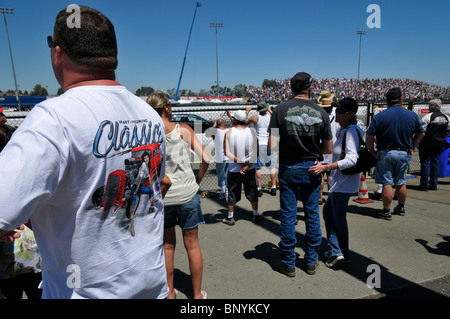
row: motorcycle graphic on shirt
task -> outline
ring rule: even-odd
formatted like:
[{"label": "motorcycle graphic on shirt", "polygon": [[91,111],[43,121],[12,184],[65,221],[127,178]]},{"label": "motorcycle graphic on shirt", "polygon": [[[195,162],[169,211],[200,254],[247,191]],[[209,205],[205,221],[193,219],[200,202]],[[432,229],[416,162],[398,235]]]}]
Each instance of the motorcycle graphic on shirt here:
[{"label": "motorcycle graphic on shirt", "polygon": [[152,196],[160,193],[160,186],[158,178],[161,168],[161,156],[160,147],[158,143],[141,146],[131,150],[131,157],[124,160],[124,169],[117,170],[109,174],[106,185],[99,187],[94,193],[92,197],[93,204],[98,208],[103,208],[103,211],[106,212],[113,208],[113,213],[122,207],[126,207],[126,214],[129,219],[130,215],[130,209],[135,209],[139,206],[140,198],[139,192],[134,201],[135,208],[132,207],[133,197],[133,186],[135,183],[138,175],[139,169],[143,162],[142,156],[146,151],[149,155],[149,178],[141,185],[151,189],[153,193]]}]

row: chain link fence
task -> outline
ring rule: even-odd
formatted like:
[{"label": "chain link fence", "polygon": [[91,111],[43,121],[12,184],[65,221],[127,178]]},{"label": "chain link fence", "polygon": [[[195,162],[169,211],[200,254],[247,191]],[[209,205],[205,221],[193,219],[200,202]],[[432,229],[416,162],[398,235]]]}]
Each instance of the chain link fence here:
[{"label": "chain link fence", "polygon": [[[179,116],[183,114],[188,115],[196,115],[208,121],[213,122],[220,118],[224,119],[228,127],[231,127],[231,122],[227,115],[228,110],[232,112],[239,110],[245,110],[248,106],[252,107],[248,117],[258,114],[256,110],[256,104],[252,105],[233,105],[225,104],[223,105],[195,106],[174,106],[172,109],[173,114]],[[201,193],[210,193],[219,192],[219,188],[217,182],[215,159],[215,149],[213,140],[202,132],[195,129],[196,134],[209,156],[211,160],[208,170],[204,177],[200,187]],[[368,103],[360,103],[357,115],[358,123],[365,132],[373,116],[384,110],[387,105]],[[26,116],[27,112],[7,112],[8,124],[14,127],[19,127]],[[420,174],[420,161],[418,152],[413,152],[408,173],[413,175]],[[420,120],[428,111],[428,104],[418,104],[413,107],[412,111],[418,114]],[[270,178],[268,167],[262,167],[262,187],[268,190]],[[192,167],[196,173],[199,169],[199,165],[200,160],[193,155]],[[441,111],[450,116],[450,105],[443,105]],[[277,105],[269,103],[272,108]],[[373,169],[369,174],[369,176],[373,175]],[[276,155],[276,161],[278,164],[278,159]]]},{"label": "chain link fence", "polygon": [[[223,118],[228,126],[231,127],[231,122],[226,114],[228,110],[232,112],[239,110],[244,110],[250,106],[251,110],[248,115],[248,117],[258,114],[256,104],[252,105],[229,105],[207,106],[178,106],[172,108],[172,113],[178,117],[182,114],[194,114],[208,120],[213,122],[220,118]],[[219,192],[219,188],[217,185],[217,179],[215,167],[215,152],[213,140],[202,134],[197,133],[197,136],[202,143],[211,160],[207,173],[206,173],[200,186],[201,192]],[[360,104],[357,114],[358,123],[364,131],[367,129],[372,117],[371,104]],[[262,184],[263,189],[269,190],[271,181],[270,178],[270,171],[269,167],[264,167],[261,169],[262,177],[261,186]],[[199,159],[195,159],[192,164],[194,171],[198,171],[199,167]],[[275,154],[276,162],[275,166],[278,170],[278,153]],[[273,104],[269,103],[272,108],[278,104]],[[417,165],[420,171],[420,161]]]}]

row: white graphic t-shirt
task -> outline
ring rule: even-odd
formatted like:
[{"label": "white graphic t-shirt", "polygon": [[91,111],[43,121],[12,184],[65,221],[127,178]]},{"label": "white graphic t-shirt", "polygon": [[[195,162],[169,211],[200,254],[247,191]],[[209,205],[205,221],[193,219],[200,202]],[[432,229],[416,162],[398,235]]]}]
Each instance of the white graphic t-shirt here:
[{"label": "white graphic t-shirt", "polygon": [[[163,204],[160,191],[159,182],[164,174],[165,132],[164,126],[158,114],[146,103],[121,86],[83,86],[70,89],[59,97],[48,99],[34,107],[0,155],[0,200],[2,204],[0,211],[0,229],[9,230],[27,222],[30,217],[42,262],[42,278],[43,298],[165,298],[168,293],[163,251]],[[130,234],[129,203],[131,189],[142,162],[141,155],[146,150],[150,155],[150,170],[158,173],[153,175],[153,186],[155,211],[150,210],[148,195],[142,194],[134,216],[135,237]]]}]

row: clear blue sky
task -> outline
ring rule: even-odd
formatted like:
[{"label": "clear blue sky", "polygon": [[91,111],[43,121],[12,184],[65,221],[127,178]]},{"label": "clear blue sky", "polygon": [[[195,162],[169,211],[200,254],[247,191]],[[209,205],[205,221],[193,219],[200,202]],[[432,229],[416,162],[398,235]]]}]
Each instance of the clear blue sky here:
[{"label": "clear blue sky", "polygon": [[[261,85],[264,79],[285,79],[303,70],[318,78],[357,78],[359,39],[355,30],[364,30],[368,32],[362,39],[361,78],[410,78],[442,86],[450,86],[450,1],[446,0],[320,0],[316,1],[286,0],[204,0],[198,9],[181,84],[181,88],[197,91],[202,88],[209,90],[216,79],[216,44],[215,31],[210,26],[210,22],[221,22],[225,25],[219,32],[219,78],[221,85],[233,88],[236,84]],[[115,24],[119,49],[118,81],[134,93],[141,85],[165,90],[177,87],[189,32],[197,0],[97,0],[93,1],[37,0],[0,0],[0,7],[12,7],[16,12],[12,15],[6,15],[19,89],[31,91],[37,82],[47,88],[49,94],[56,94],[59,86],[53,75],[46,38],[51,35],[56,14],[71,3],[89,5],[103,12]],[[3,17],[0,13],[0,90],[15,89]],[[370,3],[380,6],[381,28],[369,28],[365,22],[372,12],[365,12]]]}]

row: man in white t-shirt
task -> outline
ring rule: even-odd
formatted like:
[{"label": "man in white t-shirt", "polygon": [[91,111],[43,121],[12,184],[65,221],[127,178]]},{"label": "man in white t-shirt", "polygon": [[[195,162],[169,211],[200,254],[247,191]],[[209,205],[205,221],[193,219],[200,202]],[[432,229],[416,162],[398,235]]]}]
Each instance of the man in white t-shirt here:
[{"label": "man in white t-shirt", "polygon": [[[42,259],[42,298],[165,298],[168,293],[163,251],[163,209],[161,179],[164,175],[165,142],[165,128],[158,114],[142,100],[115,81],[115,70],[117,66],[117,43],[113,25],[102,13],[85,6],[79,6],[81,28],[70,28],[67,23],[72,11],[64,9],[57,15],[53,33],[47,40],[51,51],[51,61],[55,76],[64,91],[61,96],[47,100],[35,106],[17,130],[13,137],[0,155],[0,200],[2,204],[0,211],[0,241],[10,241],[19,235],[13,230],[30,220]],[[130,219],[127,215],[127,207],[131,198],[131,187],[140,164],[142,150],[150,152],[150,170],[160,173],[149,183],[153,186],[155,211],[150,210],[150,200],[142,198],[135,212],[135,236],[130,235]]]},{"label": "man in white t-shirt", "polygon": [[[259,154],[256,165],[256,177],[258,189],[258,196],[263,196],[262,187],[262,169],[269,165],[270,170],[269,170],[271,185],[270,194],[275,197],[276,193],[276,166],[275,153],[269,150],[267,146],[269,135],[267,129],[269,125],[271,114],[271,110],[269,104],[264,101],[260,101],[257,105],[257,110],[259,114],[253,116],[247,119],[246,125],[253,125],[258,139],[259,149]],[[246,107],[246,114],[248,115],[251,110],[251,106]]]},{"label": "man in white t-shirt", "polygon": [[223,150],[224,143],[224,139],[225,135],[228,130],[226,126],[225,120],[222,118],[218,118],[215,122],[212,128],[205,131],[205,136],[213,138],[215,146],[216,170],[218,185],[220,189],[220,200],[226,200],[228,196],[227,183],[228,163],[228,159],[224,153],[224,148]]},{"label": "man in white t-shirt", "polygon": [[255,166],[259,150],[256,134],[252,129],[248,128],[245,124],[247,117],[245,111],[240,110],[235,112],[232,116],[228,113],[233,120],[233,127],[226,132],[224,143],[224,149],[225,155],[230,159],[227,178],[228,196],[227,204],[228,208],[228,216],[221,221],[224,223],[231,226],[235,224],[234,211],[236,203],[240,201],[242,185],[244,186],[245,197],[248,199],[252,207],[252,222],[256,223],[262,220],[262,216],[258,213],[258,201],[257,188],[255,174]]}]

